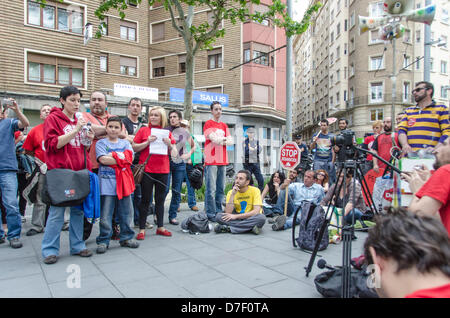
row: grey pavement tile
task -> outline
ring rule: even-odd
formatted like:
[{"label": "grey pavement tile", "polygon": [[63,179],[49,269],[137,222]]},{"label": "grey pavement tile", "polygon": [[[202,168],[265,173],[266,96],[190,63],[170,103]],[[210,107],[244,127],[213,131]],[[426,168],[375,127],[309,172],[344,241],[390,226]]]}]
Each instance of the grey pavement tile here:
[{"label": "grey pavement tile", "polygon": [[313,288],[309,285],[299,281],[292,279],[287,279],[285,280],[266,285],[255,288],[255,290],[270,298],[321,298],[322,296]]},{"label": "grey pavement tile", "polygon": [[112,243],[115,245],[113,246],[112,247],[110,243],[110,247],[105,254],[96,254],[96,249],[97,245],[93,245],[87,247],[92,250],[94,254],[90,259],[91,259],[93,263],[98,264],[106,264],[116,262],[127,259],[133,256],[128,248],[125,248],[118,246],[118,243]]},{"label": "grey pavement tile", "polygon": [[73,272],[73,265],[78,266],[82,279],[85,277],[95,275],[100,275],[100,272],[90,258],[84,258],[77,256],[62,256],[64,257],[59,257],[57,263],[49,265],[45,264],[42,261],[41,266],[43,271],[47,282],[50,284],[58,282],[65,281]]},{"label": "grey pavement tile", "polygon": [[223,277],[218,279],[206,281],[204,283],[196,284],[191,286],[187,286],[186,289],[193,293],[196,297],[207,298],[258,298],[265,297],[264,295],[232,279],[227,277]]},{"label": "grey pavement tile", "polygon": [[308,277],[306,277],[306,272],[305,268],[308,264],[308,262],[294,262],[281,265],[274,268],[274,270],[295,280],[300,281],[314,288],[314,277],[323,272],[323,270],[319,269],[316,265],[318,258],[315,263],[310,272]]},{"label": "grey pavement tile", "polygon": [[167,277],[174,279],[180,278],[200,273],[210,268],[197,261],[192,259],[187,260],[183,260],[170,263],[160,264],[154,265],[154,267]]},{"label": "grey pavement tile", "polygon": [[251,248],[255,246],[255,245],[249,242],[238,239],[241,234],[218,234],[214,233],[212,237],[208,241],[204,241],[208,244],[213,246],[217,248],[228,252]]},{"label": "grey pavement tile", "polygon": [[195,259],[203,264],[211,266],[228,263],[229,262],[233,262],[241,260],[241,256],[233,254],[234,253],[224,251],[212,246],[208,246],[206,247],[192,250],[188,253],[190,257]]},{"label": "grey pavement tile", "polygon": [[251,288],[282,280],[288,277],[268,268],[252,262],[248,260],[241,260],[241,261],[224,264],[218,266],[217,265],[215,269],[221,272],[225,275]]},{"label": "grey pavement tile", "polygon": [[235,251],[233,253],[254,263],[257,263],[269,267],[275,267],[281,264],[288,263],[294,261],[295,259],[289,256],[283,255],[285,254],[275,252],[265,249],[261,247],[256,247],[252,248],[243,250]]},{"label": "grey pavement tile", "polygon": [[209,269],[204,269],[200,272],[195,273],[183,276],[167,276],[167,278],[171,279],[174,283],[187,289],[192,286],[197,286],[197,285],[221,278],[225,278],[223,274],[213,269],[207,268]]},{"label": "grey pavement tile", "polygon": [[6,259],[12,260],[22,258],[25,256],[30,256],[35,255],[35,250],[32,243],[28,240],[24,238],[21,237],[20,240],[23,244],[22,248],[16,249],[11,248],[11,247],[8,240],[7,239],[4,243],[0,245],[0,261],[3,260],[8,260]]},{"label": "grey pavement tile", "polygon": [[208,244],[202,241],[191,238],[185,236],[180,238],[176,239],[171,242],[171,247],[179,251],[185,252],[186,253],[192,250],[206,247],[209,245]]},{"label": "grey pavement tile", "polygon": [[42,270],[38,259],[34,256],[31,257],[26,257],[10,259],[4,259],[2,256],[2,261],[0,261],[0,286],[2,280],[7,279],[18,278],[35,274],[42,274]]},{"label": "grey pavement tile", "polygon": [[114,287],[112,283],[107,280],[103,275],[94,275],[80,279],[80,288],[76,288],[75,285],[73,289],[68,287],[67,281],[54,283],[49,285],[53,297],[60,298],[123,298],[123,295]]},{"label": "grey pavement tile", "polygon": [[9,279],[0,281],[0,298],[48,298],[52,296],[48,287],[47,283],[44,278],[42,274],[35,274],[35,275],[16,277]]},{"label": "grey pavement tile", "polygon": [[106,277],[115,285],[127,283],[141,280],[146,278],[159,276],[162,274],[151,266],[140,259],[136,256],[108,263],[97,264],[99,271]]},{"label": "grey pavement tile", "polygon": [[190,257],[181,251],[176,250],[166,245],[167,246],[151,247],[153,248],[143,249],[142,246],[136,249],[130,250],[130,252],[143,260],[147,263],[153,265],[169,263],[178,261],[183,260],[189,259]]},{"label": "grey pavement tile", "polygon": [[165,277],[154,277],[145,279],[144,279],[130,283],[117,285],[117,289],[126,297],[129,298],[190,298],[194,297],[194,295]]}]

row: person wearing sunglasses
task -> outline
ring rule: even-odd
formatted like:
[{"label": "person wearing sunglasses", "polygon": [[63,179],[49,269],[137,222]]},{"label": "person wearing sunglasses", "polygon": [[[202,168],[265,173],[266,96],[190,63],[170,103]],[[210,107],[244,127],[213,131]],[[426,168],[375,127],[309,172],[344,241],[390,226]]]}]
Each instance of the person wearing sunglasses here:
[{"label": "person wearing sunglasses", "polygon": [[448,107],[444,105],[437,105],[433,99],[434,87],[432,83],[423,81],[416,84],[415,88],[412,92],[416,105],[406,109],[405,114],[399,126],[399,141],[401,145],[403,154],[406,155],[409,153],[418,151],[424,148],[434,148],[433,151],[434,152],[443,145],[444,140],[450,135],[450,128],[448,111]]}]

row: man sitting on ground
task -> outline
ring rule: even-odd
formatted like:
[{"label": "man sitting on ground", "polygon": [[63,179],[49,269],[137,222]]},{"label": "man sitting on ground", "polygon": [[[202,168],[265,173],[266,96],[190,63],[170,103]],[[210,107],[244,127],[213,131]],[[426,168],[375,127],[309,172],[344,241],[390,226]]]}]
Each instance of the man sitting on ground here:
[{"label": "man sitting on ground", "polygon": [[218,213],[215,220],[219,223],[215,227],[215,233],[223,233],[230,232],[235,234],[247,232],[251,231],[255,234],[259,234],[265,222],[266,218],[262,211],[262,203],[261,194],[258,188],[249,185],[251,180],[251,175],[249,171],[245,170],[241,170],[236,174],[235,183],[232,189],[227,193],[225,213]]},{"label": "man sitting on ground", "polygon": [[375,226],[369,230],[369,234],[364,246],[365,259],[370,264],[375,264],[374,282],[379,297],[402,298],[450,298],[450,269],[448,265],[450,261],[450,242],[445,229],[438,219],[426,216],[421,217],[405,210],[406,209],[392,210],[386,215],[377,217]]},{"label": "man sitting on ground", "polygon": [[[282,214],[275,219],[272,228],[275,231],[284,230],[292,227],[293,221],[293,214],[304,201],[309,201],[317,205],[325,195],[323,187],[315,183],[314,172],[315,171],[309,170],[305,172],[304,179],[304,183],[298,183],[298,182],[290,184],[291,180],[291,173],[289,179],[286,179],[284,183],[279,187],[283,190],[288,186],[288,204],[287,213],[288,219],[284,214],[285,192],[281,190],[275,210],[277,213]],[[296,224],[299,224],[300,218],[300,212],[297,216]]]}]

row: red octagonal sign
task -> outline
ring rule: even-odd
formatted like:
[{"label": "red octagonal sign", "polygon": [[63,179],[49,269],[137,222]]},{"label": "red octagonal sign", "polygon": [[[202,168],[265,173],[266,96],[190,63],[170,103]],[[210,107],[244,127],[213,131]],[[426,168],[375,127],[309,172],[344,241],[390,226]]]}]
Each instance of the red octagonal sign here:
[{"label": "red octagonal sign", "polygon": [[298,146],[295,142],[285,142],[287,143],[283,144],[280,150],[280,162],[283,168],[289,170],[293,170],[300,163],[301,153],[301,152]]}]

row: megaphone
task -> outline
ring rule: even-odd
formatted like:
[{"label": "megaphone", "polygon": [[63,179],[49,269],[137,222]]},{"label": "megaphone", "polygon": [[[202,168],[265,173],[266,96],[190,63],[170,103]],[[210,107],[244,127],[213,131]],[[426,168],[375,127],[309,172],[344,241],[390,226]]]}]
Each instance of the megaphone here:
[{"label": "megaphone", "polygon": [[383,6],[383,10],[388,14],[392,16],[403,16],[414,9],[414,0],[385,0]]},{"label": "megaphone", "polygon": [[424,23],[430,25],[434,19],[434,18],[436,11],[436,6],[437,5],[433,4],[421,9],[413,10],[407,13],[406,18],[407,20],[411,21]]},{"label": "megaphone", "polygon": [[386,17],[369,17],[359,16],[359,26],[360,34],[361,34],[368,31],[368,30],[376,28],[386,24],[390,18]]}]

